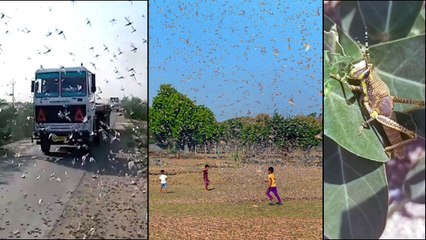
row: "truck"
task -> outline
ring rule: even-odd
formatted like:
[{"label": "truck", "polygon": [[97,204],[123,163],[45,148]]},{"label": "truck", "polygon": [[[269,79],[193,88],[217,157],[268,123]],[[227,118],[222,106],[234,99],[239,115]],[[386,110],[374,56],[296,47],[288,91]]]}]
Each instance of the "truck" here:
[{"label": "truck", "polygon": [[35,79],[31,83],[31,92],[33,93],[34,111],[34,120],[32,142],[36,139],[36,144],[41,145],[41,150],[44,154],[49,155],[51,145],[71,145],[90,146],[94,143],[99,143],[101,135],[109,131],[109,126],[111,109],[109,105],[96,102],[96,75],[81,65],[80,67],[67,67],[44,69],[45,68],[38,69],[35,73]]},{"label": "truck", "polygon": [[112,109],[118,112],[120,109],[120,101],[118,97],[114,96],[113,96],[111,97],[110,98],[110,105]]}]

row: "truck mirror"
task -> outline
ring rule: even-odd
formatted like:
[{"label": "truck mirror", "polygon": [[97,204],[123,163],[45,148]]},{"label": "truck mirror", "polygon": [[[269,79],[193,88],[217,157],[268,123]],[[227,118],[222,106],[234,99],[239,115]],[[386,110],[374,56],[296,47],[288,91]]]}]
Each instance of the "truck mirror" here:
[{"label": "truck mirror", "polygon": [[35,82],[33,79],[31,82],[31,91],[33,94],[34,90],[34,86]]},{"label": "truck mirror", "polygon": [[91,83],[91,92],[94,93],[96,92],[96,85],[95,74],[92,74]]}]

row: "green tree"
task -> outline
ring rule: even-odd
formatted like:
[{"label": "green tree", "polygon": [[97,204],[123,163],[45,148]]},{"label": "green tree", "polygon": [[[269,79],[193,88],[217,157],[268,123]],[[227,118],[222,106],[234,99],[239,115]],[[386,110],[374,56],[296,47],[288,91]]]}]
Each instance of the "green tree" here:
[{"label": "green tree", "polygon": [[193,120],[195,124],[195,132],[194,137],[195,143],[199,144],[206,143],[210,143],[216,139],[218,131],[218,126],[214,115],[212,111],[206,107],[202,105],[201,106],[197,106],[195,110]]},{"label": "green tree", "polygon": [[5,101],[1,99],[0,100],[0,145],[2,145],[10,141],[11,137],[12,130],[11,127],[11,122],[13,118],[14,120],[14,109]]},{"label": "green tree", "polygon": [[150,133],[154,135],[155,141],[159,144],[165,146],[178,145],[181,149],[187,143],[191,141],[197,125],[192,120],[194,111],[196,107],[195,103],[172,87],[172,86],[168,84],[166,85],[161,85],[157,96],[154,97],[152,106],[149,111],[150,125],[149,123]]},{"label": "green tree", "polygon": [[32,118],[34,109],[32,103],[24,103],[18,107],[12,104],[0,99],[0,145],[6,144],[13,141],[17,141],[26,138],[31,137],[32,134],[33,124]]},{"label": "green tree", "polygon": [[11,140],[12,141],[17,141],[25,138],[29,138],[32,136],[33,126],[33,121],[34,107],[33,103],[27,102],[22,104],[18,109],[14,107],[11,108],[14,109],[15,114],[14,115],[14,119],[10,122],[10,126],[12,130],[13,134]]},{"label": "green tree", "polygon": [[125,97],[121,100],[121,104],[125,111],[125,116],[128,118],[139,120],[146,121],[148,113],[147,114],[148,107],[147,102],[139,98],[135,97],[127,98],[129,97]]},{"label": "green tree", "polygon": [[248,145],[257,144],[264,146],[267,144],[269,136],[270,128],[270,123],[269,125],[270,118],[268,114],[260,114],[256,116],[257,117],[244,119],[242,122],[243,126],[241,137],[241,141],[244,145]]}]

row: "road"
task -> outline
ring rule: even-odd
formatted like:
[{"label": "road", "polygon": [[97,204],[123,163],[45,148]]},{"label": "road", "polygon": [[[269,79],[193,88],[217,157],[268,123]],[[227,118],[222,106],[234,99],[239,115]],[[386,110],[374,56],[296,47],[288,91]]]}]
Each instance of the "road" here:
[{"label": "road", "polygon": [[[38,238],[57,237],[53,231],[56,227],[60,228],[63,223],[75,221],[63,218],[76,218],[66,213],[67,205],[72,199],[81,198],[75,194],[79,188],[87,187],[86,183],[93,179],[103,178],[104,184],[108,184],[108,179],[114,178],[114,182],[130,180],[123,175],[130,174],[127,168],[127,158],[133,155],[132,149],[120,145],[120,154],[111,154],[109,144],[104,144],[93,150],[93,158],[89,157],[84,160],[76,155],[72,147],[60,147],[52,146],[52,156],[46,156],[41,153],[39,146],[29,140],[22,140],[2,147],[9,153],[3,152],[0,158],[0,238]],[[122,126],[125,119],[114,112],[111,115],[111,126]],[[60,233],[61,237],[74,237],[83,236],[73,232],[74,236],[67,236]],[[138,196],[145,199],[142,203],[146,203],[146,194]],[[93,236],[93,231],[83,234]],[[146,234],[139,232],[139,236],[146,236]],[[94,197],[88,194],[88,198]],[[70,204],[76,204],[72,200]],[[107,206],[106,200],[103,205]],[[83,191],[78,191],[80,195]],[[99,202],[97,197],[95,202]]]}]

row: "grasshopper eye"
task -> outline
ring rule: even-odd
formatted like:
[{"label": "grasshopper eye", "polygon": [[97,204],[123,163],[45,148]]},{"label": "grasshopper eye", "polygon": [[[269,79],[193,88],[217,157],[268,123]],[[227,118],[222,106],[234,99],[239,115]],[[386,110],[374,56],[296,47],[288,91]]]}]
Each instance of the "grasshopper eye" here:
[{"label": "grasshopper eye", "polygon": [[364,74],[364,78],[370,77],[369,76],[370,72],[370,69],[368,69],[364,72],[363,76]]}]

